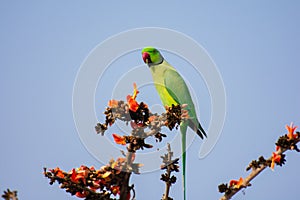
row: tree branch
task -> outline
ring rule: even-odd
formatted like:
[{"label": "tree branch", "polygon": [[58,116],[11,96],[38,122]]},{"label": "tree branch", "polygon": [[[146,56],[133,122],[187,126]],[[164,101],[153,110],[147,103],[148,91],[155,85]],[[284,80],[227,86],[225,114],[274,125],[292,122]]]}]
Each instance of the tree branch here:
[{"label": "tree branch", "polygon": [[[181,121],[181,118],[186,117],[186,112],[181,113],[182,107],[179,105],[170,107],[166,107],[166,113],[162,113],[161,115],[151,113],[145,103],[137,103],[134,98],[130,96],[127,102],[114,100],[110,100],[104,114],[106,115],[104,124],[98,123],[95,127],[97,133],[104,134],[108,127],[114,124],[116,120],[120,120],[130,124],[133,129],[129,136],[122,136],[115,134],[113,134],[114,139],[117,144],[127,145],[126,160],[123,170],[126,174],[120,189],[120,200],[127,200],[129,194],[133,187],[133,186],[129,187],[129,181],[133,167],[132,165],[133,155],[137,150],[145,148],[152,148],[153,146],[144,142],[147,137],[154,136],[160,142],[166,135],[160,132],[163,126],[167,126],[171,130],[178,127]],[[165,181],[167,185],[166,188],[166,196],[165,200],[169,200],[168,195],[171,184],[177,180],[174,176],[170,177],[171,172],[176,165],[175,161],[171,163],[171,158],[173,154],[169,145],[168,150],[168,156],[164,161],[166,165],[167,172]],[[145,131],[145,129],[149,129],[149,131]]]},{"label": "tree branch", "polygon": [[284,153],[288,150],[295,150],[299,153],[299,149],[297,148],[297,144],[300,140],[300,132],[296,132],[294,135],[294,130],[298,127],[294,127],[291,123],[291,126],[285,126],[288,130],[288,134],[280,137],[276,143],[276,151],[272,153],[272,156],[265,160],[262,156],[257,160],[252,161],[246,169],[247,171],[251,169],[250,173],[245,179],[241,178],[238,180],[231,180],[229,183],[229,187],[227,184],[223,184],[219,185],[219,191],[226,194],[219,199],[221,200],[229,200],[237,193],[242,189],[251,186],[251,181],[256,177],[264,170],[269,166],[272,170],[275,164],[282,166],[285,162],[285,155]]},{"label": "tree branch", "polygon": [[165,192],[162,198],[162,200],[172,200],[172,199],[169,195],[171,185],[175,183],[176,181],[176,177],[173,175],[172,177],[171,174],[174,171],[178,172],[179,170],[179,166],[178,164],[179,158],[172,160],[173,154],[172,150],[171,152],[171,147],[169,143],[168,142],[168,147],[167,149],[168,153],[160,157],[163,159],[163,163],[164,163],[161,167],[161,169],[165,169],[166,171],[167,172],[161,175],[161,180],[165,182]]}]

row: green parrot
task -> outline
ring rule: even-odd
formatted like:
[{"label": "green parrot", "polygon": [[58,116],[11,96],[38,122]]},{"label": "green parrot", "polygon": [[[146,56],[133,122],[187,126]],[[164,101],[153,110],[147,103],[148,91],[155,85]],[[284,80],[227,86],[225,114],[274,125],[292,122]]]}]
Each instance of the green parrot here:
[{"label": "green parrot", "polygon": [[186,183],[185,179],[186,163],[186,137],[187,127],[189,127],[203,139],[204,136],[207,137],[205,132],[198,120],[193,102],[190,93],[186,84],[184,80],[181,76],[175,69],[175,68],[168,63],[157,49],[153,47],[145,47],[142,51],[142,55],[143,61],[147,64],[150,69],[156,89],[162,102],[163,106],[172,106],[172,104],[176,105],[181,104],[179,105],[188,104],[184,109],[188,111],[189,118],[187,120],[183,120],[180,125],[180,129],[182,141],[182,166],[183,179],[184,199],[186,199]]}]

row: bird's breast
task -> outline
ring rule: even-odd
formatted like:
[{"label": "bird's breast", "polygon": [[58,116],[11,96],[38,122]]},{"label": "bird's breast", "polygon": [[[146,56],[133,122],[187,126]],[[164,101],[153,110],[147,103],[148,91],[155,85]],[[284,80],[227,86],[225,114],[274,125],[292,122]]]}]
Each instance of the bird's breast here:
[{"label": "bird's breast", "polygon": [[172,106],[172,104],[177,105],[179,104],[173,99],[173,98],[168,91],[166,87],[164,77],[164,73],[166,69],[160,66],[156,66],[151,70],[155,87],[162,102],[163,106]]}]

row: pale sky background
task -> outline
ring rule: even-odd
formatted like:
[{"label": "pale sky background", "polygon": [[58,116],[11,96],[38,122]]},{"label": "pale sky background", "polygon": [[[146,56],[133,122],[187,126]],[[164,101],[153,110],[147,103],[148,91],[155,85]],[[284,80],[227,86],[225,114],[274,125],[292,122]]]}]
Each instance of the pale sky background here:
[{"label": "pale sky background", "polygon": [[[222,134],[217,144],[208,157],[199,161],[198,156],[201,140],[197,139],[188,151],[187,182],[188,200],[203,199],[211,200],[221,198],[217,186],[221,183],[247,175],[245,168],[251,160],[256,159],[261,155],[269,157],[275,148],[274,144],[279,136],[285,133],[285,125],[293,121],[296,125],[300,125],[300,86],[299,82],[300,50],[299,1],[225,1],[197,1],[186,3],[179,1],[132,1],[128,2],[112,1],[43,1],[0,1],[0,67],[0,89],[1,93],[0,108],[1,137],[0,146],[1,165],[0,170],[0,192],[8,188],[18,191],[19,199],[34,199],[57,200],[76,199],[60,189],[57,184],[50,186],[47,179],[42,175],[43,167],[53,168],[58,166],[67,171],[82,164],[98,167],[103,165],[89,153],[81,142],[74,123],[72,109],[72,97],[73,85],[80,65],[94,47],[109,37],[123,31],[134,28],[151,27],[162,27],[176,30],[190,36],[205,48],[218,67],[225,85],[227,97],[227,116]],[[268,169],[253,181],[251,187],[236,195],[234,199],[276,200],[297,198],[299,175],[300,155],[295,152],[287,152],[287,163],[283,168],[276,167],[274,172]],[[135,186],[138,200],[147,200],[160,199],[165,185],[159,180],[161,171],[144,174],[133,176],[131,181]],[[208,127],[210,113],[208,91],[195,91],[201,96],[199,104],[204,128]],[[98,120],[103,120],[101,113],[104,110],[109,97],[97,93],[95,98]],[[172,188],[170,196],[177,200],[182,199],[181,186],[181,175],[177,173],[178,181]],[[152,87],[151,93],[144,92],[141,100],[147,102],[150,97],[160,102]],[[129,55],[136,65],[143,64],[139,51]],[[176,65],[177,61],[170,56],[169,62]],[[195,81],[191,75],[191,84]],[[111,71],[111,76],[118,72]]]}]

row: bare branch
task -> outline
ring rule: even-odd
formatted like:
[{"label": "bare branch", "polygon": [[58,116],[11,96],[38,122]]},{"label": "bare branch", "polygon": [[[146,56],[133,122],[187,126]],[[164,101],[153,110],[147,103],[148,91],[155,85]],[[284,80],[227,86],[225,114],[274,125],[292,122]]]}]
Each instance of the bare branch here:
[{"label": "bare branch", "polygon": [[175,183],[176,182],[176,178],[175,176],[171,176],[171,173],[174,171],[178,172],[179,171],[179,167],[178,163],[179,159],[177,158],[174,160],[172,160],[173,154],[172,150],[171,152],[171,147],[169,143],[168,146],[168,150],[167,148],[168,153],[160,157],[163,159],[163,163],[164,163],[161,167],[161,169],[165,169],[166,171],[167,172],[161,175],[161,180],[165,182],[166,187],[165,188],[165,192],[162,198],[162,200],[172,200],[172,199],[169,195],[171,185]]}]

